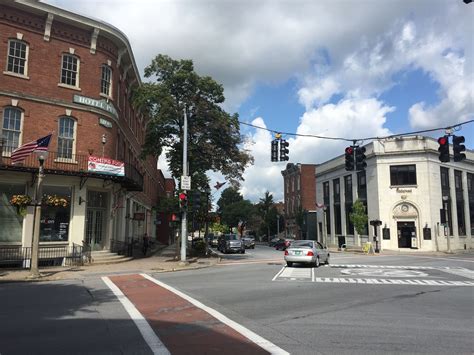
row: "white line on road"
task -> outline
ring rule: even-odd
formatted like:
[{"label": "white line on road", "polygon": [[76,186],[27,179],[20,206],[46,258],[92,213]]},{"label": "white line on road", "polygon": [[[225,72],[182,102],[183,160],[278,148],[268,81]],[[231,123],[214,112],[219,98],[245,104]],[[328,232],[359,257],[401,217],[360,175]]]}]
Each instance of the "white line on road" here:
[{"label": "white line on road", "polygon": [[284,271],[286,267],[283,267],[275,276],[272,280],[272,281],[276,281],[274,280],[279,277],[280,274]]},{"label": "white line on road", "polygon": [[204,304],[174,288],[146,274],[140,274],[145,278],[158,285],[172,292],[186,300],[201,309],[208,313],[223,323],[232,328],[238,332],[264,349],[272,354],[285,355],[289,355],[289,353],[267,340],[241,325],[230,319],[216,310],[204,305]]},{"label": "white line on road", "polygon": [[142,335],[145,341],[148,345],[154,354],[163,355],[167,355],[171,354],[155,333],[149,324],[146,320],[133,304],[113,282],[107,277],[101,277],[104,282],[111,290],[122,304],[125,309],[128,313]]},{"label": "white line on road", "polygon": [[320,277],[316,277],[315,280],[316,283],[351,283],[362,284],[385,285],[414,285],[418,286],[422,285],[427,286],[474,286],[474,282],[468,281],[455,281],[433,280],[410,280],[388,279],[380,279],[358,278],[340,278]]}]

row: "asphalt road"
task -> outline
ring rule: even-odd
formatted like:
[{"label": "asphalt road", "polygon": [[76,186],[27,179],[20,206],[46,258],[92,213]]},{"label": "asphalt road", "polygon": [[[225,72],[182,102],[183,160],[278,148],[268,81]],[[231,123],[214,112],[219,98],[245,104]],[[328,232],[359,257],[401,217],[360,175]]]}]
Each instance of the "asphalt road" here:
[{"label": "asphalt road", "polygon": [[[331,267],[325,266],[317,269],[301,266],[286,268],[283,262],[283,253],[263,245],[242,255],[224,255],[222,265],[206,269],[149,275],[217,311],[292,354],[392,354],[407,353],[444,354],[448,353],[472,354],[474,347],[474,313],[472,305],[474,298],[474,254],[435,257],[427,255],[395,255],[369,256],[350,254],[332,254]],[[150,354],[150,350],[136,326],[117,298],[99,277],[92,277],[81,281],[32,283],[12,283],[0,284],[0,354]]]}]

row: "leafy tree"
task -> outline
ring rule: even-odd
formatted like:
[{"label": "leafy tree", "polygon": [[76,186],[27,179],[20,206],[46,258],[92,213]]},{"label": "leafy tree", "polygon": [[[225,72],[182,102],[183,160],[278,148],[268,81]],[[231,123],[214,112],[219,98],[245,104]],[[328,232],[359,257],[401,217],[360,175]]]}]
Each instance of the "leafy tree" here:
[{"label": "leafy tree", "polygon": [[145,83],[136,89],[133,95],[133,100],[135,107],[140,109],[150,120],[147,126],[145,142],[142,152],[142,156],[150,155],[159,156],[166,147],[166,157],[173,177],[178,179],[182,174],[182,158],[184,123],[184,111],[186,112],[188,124],[188,151],[189,171],[193,173],[197,172],[201,174],[192,180],[194,187],[206,188],[208,181],[204,177],[205,172],[210,170],[219,171],[233,184],[237,186],[242,179],[242,175],[247,165],[253,163],[253,159],[248,152],[240,150],[239,147],[243,141],[240,133],[239,118],[237,114],[230,115],[222,109],[221,105],[225,99],[222,85],[207,76],[200,76],[195,72],[192,60],[175,60],[165,55],[158,55],[145,70],[145,78],[156,78],[155,82]]},{"label": "leafy tree", "polygon": [[[268,239],[269,240],[271,234],[270,227],[274,221],[272,221],[269,217],[269,212],[272,207],[274,203],[273,199],[273,195],[268,191],[266,191],[263,198],[260,199],[258,204],[257,206],[259,213],[263,220],[263,228],[266,232]],[[276,214],[275,217],[276,219]]]},{"label": "leafy tree", "polygon": [[230,227],[230,228],[237,227],[240,220],[245,222],[249,220],[256,211],[254,205],[250,201],[246,200],[242,200],[238,202],[236,202],[226,206],[222,213],[222,219],[221,217],[222,222]]},{"label": "leafy tree", "polygon": [[352,211],[349,215],[350,220],[356,230],[358,234],[362,234],[366,233],[366,229],[368,220],[368,218],[365,207],[362,201],[358,199],[354,202],[354,203],[352,207]]},{"label": "leafy tree", "polygon": [[226,207],[227,206],[243,200],[243,196],[240,193],[237,188],[231,186],[231,187],[226,188],[222,193],[220,198],[217,203],[218,209],[217,207],[217,212],[221,214],[222,214]]}]

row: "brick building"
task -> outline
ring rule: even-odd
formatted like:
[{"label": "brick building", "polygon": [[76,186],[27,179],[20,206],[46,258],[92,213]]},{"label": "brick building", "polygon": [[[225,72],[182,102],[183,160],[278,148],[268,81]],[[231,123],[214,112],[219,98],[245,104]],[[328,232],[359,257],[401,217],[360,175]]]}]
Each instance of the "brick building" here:
[{"label": "brick building", "polygon": [[67,202],[60,206],[43,203],[40,230],[40,245],[67,245],[89,243],[96,249],[109,249],[113,241],[122,241],[129,237],[140,238],[145,232],[156,238],[159,217],[155,209],[159,196],[163,196],[173,184],[169,184],[158,169],[155,156],[140,160],[141,146],[144,141],[147,119],[133,108],[130,100],[133,87],[142,84],[129,41],[125,35],[113,26],[36,1],[8,0],[0,3],[0,122],[1,126],[0,167],[0,245],[31,246],[34,207],[27,207],[24,219],[9,202],[13,195],[27,195],[33,198],[39,164],[36,155],[32,153],[21,165],[12,165],[10,155],[15,148],[52,133],[48,156],[44,162],[45,174],[43,194],[52,198],[64,198]]},{"label": "brick building", "polygon": [[[297,164],[289,163],[281,173],[284,181],[284,210],[286,225],[286,236],[301,239],[316,239],[317,235],[316,226],[316,188],[315,173],[316,165],[310,164]],[[297,225],[297,215],[302,212],[302,229]]]}]

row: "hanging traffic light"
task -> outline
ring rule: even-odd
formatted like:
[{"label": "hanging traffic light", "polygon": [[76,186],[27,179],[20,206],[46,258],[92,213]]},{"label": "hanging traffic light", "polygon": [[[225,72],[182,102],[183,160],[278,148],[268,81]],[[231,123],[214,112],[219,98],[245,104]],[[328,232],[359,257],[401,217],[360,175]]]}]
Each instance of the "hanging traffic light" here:
[{"label": "hanging traffic light", "polygon": [[454,158],[452,159],[456,162],[462,161],[462,160],[466,159],[466,155],[462,152],[466,151],[466,148],[464,144],[465,140],[464,136],[457,136],[453,135],[453,152]]},{"label": "hanging traffic light", "polygon": [[366,154],[365,156],[366,148],[364,147],[356,147],[355,150],[355,170],[358,171],[364,171],[367,165],[366,161]]},{"label": "hanging traffic light", "polygon": [[353,171],[354,169],[354,147],[352,146],[350,146],[345,148],[345,169],[348,171]]},{"label": "hanging traffic light", "polygon": [[448,162],[450,161],[449,152],[449,136],[445,135],[445,136],[439,138],[438,140],[439,146],[438,150],[439,154],[439,160],[442,162]]},{"label": "hanging traffic light", "polygon": [[187,209],[188,203],[188,197],[186,192],[184,191],[185,192],[180,192],[178,198],[179,196],[179,205],[180,209]]},{"label": "hanging traffic light", "polygon": [[280,161],[288,161],[289,159],[288,155],[289,153],[289,148],[288,150],[289,144],[286,140],[282,139],[280,142]]},{"label": "hanging traffic light", "polygon": [[278,160],[278,141],[279,140],[275,139],[271,142],[271,161],[273,162],[277,162]]}]

